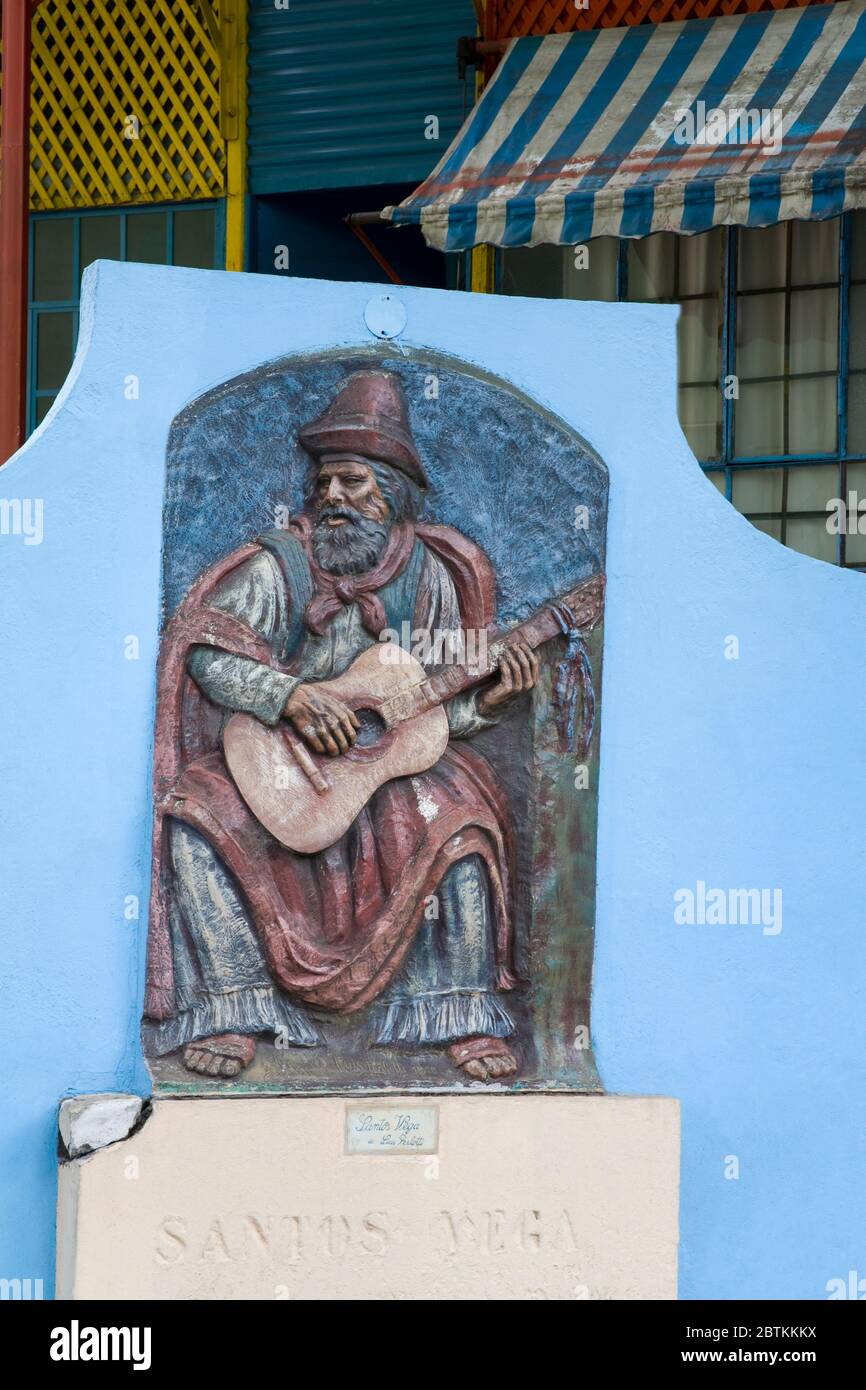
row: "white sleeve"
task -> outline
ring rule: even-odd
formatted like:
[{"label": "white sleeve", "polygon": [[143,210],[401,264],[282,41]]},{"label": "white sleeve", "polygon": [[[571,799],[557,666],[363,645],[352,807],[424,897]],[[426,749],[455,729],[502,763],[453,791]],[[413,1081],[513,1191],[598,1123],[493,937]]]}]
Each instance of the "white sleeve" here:
[{"label": "white sleeve", "polygon": [[[449,652],[460,653],[464,646],[460,608],[454,583],[444,563],[427,550],[421,581],[424,612],[418,625],[424,628],[434,653],[440,652],[439,662],[449,660]],[[469,737],[486,728],[494,727],[498,722],[498,716],[486,717],[477,710],[477,690],[469,689],[456,696],[445,705],[451,736],[455,738]]]}]

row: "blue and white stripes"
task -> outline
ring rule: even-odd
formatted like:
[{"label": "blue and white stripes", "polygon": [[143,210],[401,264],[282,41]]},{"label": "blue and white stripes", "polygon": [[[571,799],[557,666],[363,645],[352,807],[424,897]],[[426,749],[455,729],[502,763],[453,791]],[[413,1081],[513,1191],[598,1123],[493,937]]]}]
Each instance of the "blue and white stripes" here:
[{"label": "blue and white stripes", "polygon": [[866,202],[866,0],[715,19],[609,29],[513,41],[487,90],[435,171],[406,201],[384,213],[396,223],[419,223],[429,244],[451,252],[484,243],[506,246],[580,243],[599,235],[639,237],[661,229],[693,234],[721,224],[761,226],[794,218],[827,218]]}]

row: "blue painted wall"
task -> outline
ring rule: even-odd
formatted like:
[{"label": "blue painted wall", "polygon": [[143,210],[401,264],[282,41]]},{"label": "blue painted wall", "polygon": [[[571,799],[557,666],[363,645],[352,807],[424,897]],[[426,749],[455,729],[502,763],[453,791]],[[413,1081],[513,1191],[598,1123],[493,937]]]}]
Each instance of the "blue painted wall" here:
[{"label": "blue painted wall", "polygon": [[[866,652],[866,591],[862,579],[783,549],[739,517],[703,477],[678,428],[675,410],[675,309],[491,298],[403,288],[410,344],[459,355],[504,378],[564,417],[600,453],[611,473],[594,1024],[596,1056],[609,1091],[676,1095],[683,1102],[682,1297],[823,1298],[827,1281],[864,1267],[866,1116],[861,984],[865,962],[866,851],[859,833],[866,755],[861,714]],[[55,1110],[61,1094],[148,1087],[136,1042],[146,926],[150,758],[165,448],[170,420],[187,401],[229,377],[287,352],[366,343],[362,308],[378,287],[101,263],[87,271],[79,352],[68,383],[45,423],[0,474],[0,498],[43,500],[43,543],[0,534],[4,675],[0,691],[2,902],[0,1176],[3,1212],[0,1276],[50,1279],[53,1260]],[[758,926],[677,926],[673,893],[700,881],[724,888],[782,888],[782,931],[770,936]],[[143,901],[138,922],[123,916],[129,894]],[[739,1158],[739,1180],[724,1178],[728,1154]],[[139,639],[139,659],[124,655],[128,637]],[[731,635],[739,639],[739,659],[724,655]]]}]

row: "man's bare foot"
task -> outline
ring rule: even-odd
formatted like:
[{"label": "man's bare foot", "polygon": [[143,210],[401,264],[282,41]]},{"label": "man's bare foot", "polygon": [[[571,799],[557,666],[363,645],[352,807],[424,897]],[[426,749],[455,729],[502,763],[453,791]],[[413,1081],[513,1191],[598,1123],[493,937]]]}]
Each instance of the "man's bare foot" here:
[{"label": "man's bare foot", "polygon": [[517,1060],[503,1039],[489,1037],[475,1037],[452,1044],[449,1048],[449,1052],[456,1065],[474,1079],[485,1081],[493,1080],[514,1074],[517,1070]]},{"label": "man's bare foot", "polygon": [[198,1039],[187,1045],[183,1054],[184,1065],[190,1070],[203,1075],[232,1077],[237,1075],[253,1061],[256,1049],[255,1039],[250,1036],[232,1033]]}]

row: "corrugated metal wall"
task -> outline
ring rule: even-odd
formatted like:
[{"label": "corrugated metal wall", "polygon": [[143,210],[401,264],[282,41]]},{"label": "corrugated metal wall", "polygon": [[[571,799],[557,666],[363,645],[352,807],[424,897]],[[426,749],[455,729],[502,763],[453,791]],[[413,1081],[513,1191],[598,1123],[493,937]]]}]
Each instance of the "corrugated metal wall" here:
[{"label": "corrugated metal wall", "polygon": [[[260,194],[423,179],[441,157],[463,120],[464,91],[457,77],[456,46],[458,37],[477,32],[473,0],[291,0],[288,9],[277,8],[272,0],[249,0],[249,117],[248,140],[250,192]],[[425,121],[430,115],[439,118],[438,139],[425,139]],[[466,100],[471,106],[474,72],[470,68]]]}]

